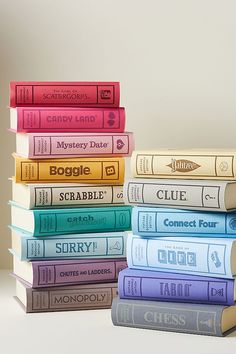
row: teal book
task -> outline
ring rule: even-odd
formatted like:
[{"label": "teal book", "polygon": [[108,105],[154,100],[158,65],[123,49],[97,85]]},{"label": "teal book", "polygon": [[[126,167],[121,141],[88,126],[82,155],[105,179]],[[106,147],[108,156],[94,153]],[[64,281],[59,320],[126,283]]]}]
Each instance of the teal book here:
[{"label": "teal book", "polygon": [[133,233],[142,236],[181,236],[214,237],[236,238],[236,212],[204,212],[178,209],[151,207],[147,207],[137,206],[133,208],[132,215],[132,229]]},{"label": "teal book", "polygon": [[11,252],[22,261],[37,260],[61,259],[65,260],[70,259],[75,259],[124,258],[126,255],[126,243],[128,232],[89,233],[85,234],[61,235],[56,237],[52,236],[47,236],[43,238],[37,238],[30,235],[11,226],[12,232],[12,247]]},{"label": "teal book", "polygon": [[131,206],[115,206],[91,208],[79,208],[51,209],[29,210],[22,207],[12,202],[11,203],[12,226],[19,229],[28,232],[30,235],[38,237],[43,237],[51,235],[60,235],[80,233],[107,232],[122,231],[131,230]]}]

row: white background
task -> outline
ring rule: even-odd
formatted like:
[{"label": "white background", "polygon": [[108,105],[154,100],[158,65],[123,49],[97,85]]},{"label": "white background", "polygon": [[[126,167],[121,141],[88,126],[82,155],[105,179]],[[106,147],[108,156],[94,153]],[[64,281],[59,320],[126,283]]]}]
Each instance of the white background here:
[{"label": "white background", "polygon": [[[236,0],[222,0],[38,0],[0,0],[0,143],[1,147],[0,192],[1,201],[0,228],[0,268],[9,268],[11,263],[7,251],[10,244],[10,234],[6,226],[9,222],[10,213],[6,203],[10,196],[10,185],[7,178],[13,174],[13,161],[10,154],[14,151],[14,136],[7,132],[8,122],[8,85],[10,80],[116,80],[121,82],[121,102],[127,109],[127,130],[134,131],[136,140],[136,148],[143,149],[166,147],[174,148],[203,147],[236,147],[236,19]],[[110,310],[25,315],[21,308],[13,301],[14,283],[6,273],[1,272],[0,285],[0,353],[7,353],[97,353],[102,354],[128,352],[142,354],[150,352],[159,353],[197,354],[202,353],[235,354],[235,333],[226,338],[217,338],[114,327],[111,323]]]},{"label": "white background", "polygon": [[117,0],[0,0],[0,95],[1,109],[0,116],[1,134],[0,138],[1,176],[0,190],[1,196],[0,257],[0,268],[10,268],[10,259],[7,252],[10,234],[6,226],[9,221],[9,209],[6,204],[10,196],[10,185],[7,178],[13,174],[13,160],[10,155],[14,150],[14,136],[7,132],[8,122],[8,85],[10,80],[116,80],[121,82],[121,104],[125,106],[127,111],[127,129],[135,132],[136,148],[143,149],[166,147],[236,147],[236,20],[236,1],[222,0]]}]

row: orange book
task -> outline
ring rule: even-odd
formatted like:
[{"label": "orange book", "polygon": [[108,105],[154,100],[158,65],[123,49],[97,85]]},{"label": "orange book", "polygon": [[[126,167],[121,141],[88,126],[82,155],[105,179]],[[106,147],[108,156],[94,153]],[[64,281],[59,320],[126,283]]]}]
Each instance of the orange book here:
[{"label": "orange book", "polygon": [[34,183],[41,182],[45,183],[58,182],[58,183],[65,182],[69,182],[88,183],[92,184],[96,183],[107,184],[123,184],[124,180],[124,158],[107,158],[103,157],[97,158],[86,158],[64,159],[33,160],[21,157],[14,154],[15,162],[15,179],[16,183]]}]

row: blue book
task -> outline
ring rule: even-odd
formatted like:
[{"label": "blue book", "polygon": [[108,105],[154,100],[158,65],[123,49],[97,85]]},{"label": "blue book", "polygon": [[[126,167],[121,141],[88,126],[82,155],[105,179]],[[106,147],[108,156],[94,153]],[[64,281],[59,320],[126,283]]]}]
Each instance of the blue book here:
[{"label": "blue book", "polygon": [[29,233],[33,236],[40,236],[44,237],[50,235],[59,235],[81,233],[124,231],[131,229],[131,206],[120,206],[77,208],[68,208],[28,210],[16,204],[11,202],[12,226]]},{"label": "blue book", "polygon": [[166,272],[192,274],[206,276],[222,278],[234,278],[236,274],[236,239],[217,238],[215,239],[209,238],[187,237],[146,237],[132,234],[128,236],[127,245],[127,259],[128,267],[132,269],[140,269]]},{"label": "blue book", "polygon": [[133,208],[132,215],[132,230],[134,234],[145,236],[188,236],[211,237],[223,237],[236,238],[236,212],[203,212],[184,210],[164,208],[148,207],[141,207],[137,206]]},{"label": "blue book", "polygon": [[12,227],[12,248],[10,251],[22,261],[33,260],[58,259],[72,259],[121,258],[126,256],[126,248],[127,232],[100,233],[64,235],[40,238],[33,237],[26,233]]}]

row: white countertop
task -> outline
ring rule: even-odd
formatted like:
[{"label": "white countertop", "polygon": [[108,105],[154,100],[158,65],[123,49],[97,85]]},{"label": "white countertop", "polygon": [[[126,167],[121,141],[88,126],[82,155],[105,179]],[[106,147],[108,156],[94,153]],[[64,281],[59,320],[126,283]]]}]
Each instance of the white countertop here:
[{"label": "white countertop", "polygon": [[227,337],[222,338],[156,331],[118,327],[113,326],[111,321],[110,310],[73,311],[69,312],[25,314],[23,310],[13,298],[14,292],[14,279],[10,277],[8,271],[0,271],[0,348],[2,354],[11,354],[16,352],[20,354],[35,353],[55,354],[76,352],[75,353],[119,354],[122,352],[136,354],[147,354],[147,350],[154,353],[193,354],[209,353],[220,354],[231,354],[235,353],[236,347],[236,331]]}]

